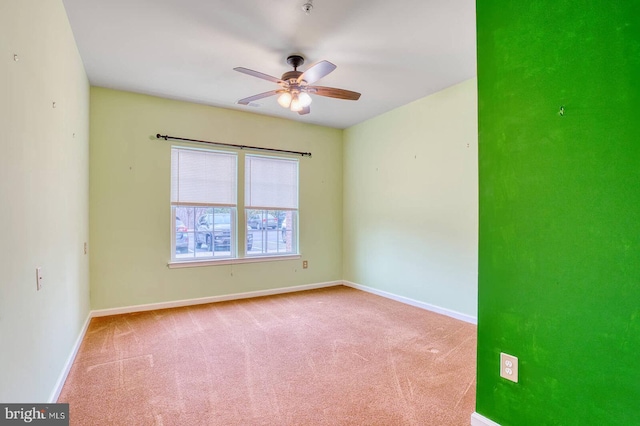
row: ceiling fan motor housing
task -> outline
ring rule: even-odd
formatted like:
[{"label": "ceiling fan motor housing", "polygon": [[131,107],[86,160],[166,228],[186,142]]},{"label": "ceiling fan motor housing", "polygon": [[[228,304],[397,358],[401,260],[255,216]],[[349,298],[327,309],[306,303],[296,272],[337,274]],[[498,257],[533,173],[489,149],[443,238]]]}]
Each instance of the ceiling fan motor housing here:
[{"label": "ceiling fan motor housing", "polygon": [[284,81],[291,82],[291,80],[297,80],[298,78],[302,73],[303,72],[297,71],[290,71],[284,73],[281,78]]}]

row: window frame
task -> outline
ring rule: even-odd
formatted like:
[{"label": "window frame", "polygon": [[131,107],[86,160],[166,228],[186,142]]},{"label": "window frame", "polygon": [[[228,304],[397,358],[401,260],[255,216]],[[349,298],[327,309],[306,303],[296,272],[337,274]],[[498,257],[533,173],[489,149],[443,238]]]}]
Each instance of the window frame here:
[{"label": "window frame", "polygon": [[[171,220],[171,228],[170,263],[186,263],[225,260],[237,258],[237,231],[238,191],[238,153],[220,150],[209,150],[180,146],[171,146],[171,152],[170,200]],[[231,183],[233,190],[228,192],[233,196],[229,199],[224,199],[228,202],[216,202],[190,199],[181,201],[180,192],[183,186],[181,185],[180,160],[179,154],[183,152],[188,153],[199,153],[203,155],[219,155],[233,161],[233,174],[227,175],[226,183]],[[230,220],[229,233],[230,243],[228,255],[216,256],[214,241],[215,237],[215,226],[210,230],[211,255],[197,256],[197,246],[198,234],[209,231],[199,231],[198,224],[204,215],[211,214],[215,216],[215,209],[229,209]],[[187,216],[187,233],[193,241],[193,257],[178,257],[176,245],[177,230],[175,229],[177,216],[176,211],[179,208],[193,209],[193,227],[190,233],[188,229],[190,221]],[[187,181],[185,185],[186,191],[193,190],[193,182]],[[196,209],[207,209],[200,217],[196,217]],[[174,155],[177,151],[178,157],[174,160]],[[177,175],[173,174],[177,168]],[[204,198],[208,195],[200,195]],[[184,222],[185,218],[179,218]],[[207,212],[211,208],[211,213]],[[177,164],[173,165],[176,160]],[[207,247],[207,255],[209,251]]]},{"label": "window frame", "polygon": [[[235,156],[236,161],[235,170],[235,191],[236,205],[203,203],[188,203],[174,202],[172,196],[170,200],[171,220],[170,232],[171,236],[169,268],[181,268],[278,261],[297,259],[301,258],[299,242],[299,200],[297,209],[286,209],[293,212],[291,216],[295,231],[289,231],[291,243],[294,248],[290,251],[252,254],[247,250],[249,230],[247,227],[248,215],[244,204],[246,188],[246,171],[247,157],[262,157],[295,161],[297,165],[296,191],[299,197],[299,160],[286,156],[268,156],[215,149],[205,149],[186,146],[174,145],[170,150],[184,150],[208,153],[217,153]],[[190,231],[187,223],[188,236],[193,239],[193,257],[177,257],[176,246],[176,207],[209,208],[231,208],[230,243],[230,256],[215,257],[215,253],[205,257],[197,257],[195,253],[198,233],[196,212],[193,213],[193,227]],[[174,171],[172,158],[171,179],[171,189],[174,184]],[[282,229],[277,225],[275,230],[279,236]],[[245,227],[243,231],[239,233],[241,224]],[[184,218],[179,218],[186,223]],[[270,209],[274,210],[285,210],[283,209]]]},{"label": "window frame", "polygon": [[[281,256],[282,255],[299,255],[298,244],[298,210],[292,209],[287,209],[271,210],[248,208],[245,207],[244,212],[247,229],[251,229],[252,233],[258,232],[262,233],[260,241],[266,242],[266,251],[261,252],[257,252],[255,242],[253,246],[253,250],[249,251],[245,250],[245,257],[249,258]],[[277,224],[274,229],[269,229],[268,225],[270,218],[266,219],[267,223],[266,227],[253,228],[250,223],[253,217],[259,214],[264,216],[265,213],[273,217]],[[269,239],[268,234],[275,234],[275,239],[276,251],[269,251],[269,245],[274,243],[274,239]],[[289,212],[283,221],[279,223],[276,212]],[[291,219],[287,224],[287,231],[285,231],[288,238],[282,234],[282,224],[285,219]],[[280,251],[280,243],[286,247],[290,247],[290,250],[284,251]]]},{"label": "window frame", "polygon": [[[237,207],[221,205],[185,205],[175,206],[171,205],[172,224],[178,217],[176,213],[178,208],[184,208],[190,211],[187,217],[187,223],[193,222],[193,229],[187,232],[191,241],[187,246],[192,246],[194,250],[191,256],[178,255],[175,244],[172,240],[171,251],[171,263],[227,260],[237,258],[237,249],[235,236],[237,236]],[[220,231],[216,231],[215,226],[215,219],[216,215],[229,215],[229,244],[226,249],[218,250],[216,244],[216,232],[221,232],[224,237],[224,230]],[[202,218],[212,215],[212,223],[208,220],[206,220],[208,229],[210,225],[211,229],[201,230]],[[196,251],[201,248],[197,245],[204,243],[205,240],[207,243],[205,251],[206,254],[202,255],[203,251]],[[175,228],[171,230],[172,238],[176,238],[178,232]],[[217,209],[228,210],[228,212],[216,212]],[[198,217],[197,210],[205,210]],[[193,220],[189,219],[192,214]],[[181,215],[180,219],[184,222]]]},{"label": "window frame", "polygon": [[[300,170],[300,164],[299,159],[281,156],[254,154],[247,153],[244,157],[244,219],[248,230],[250,219],[258,212],[263,215],[274,214],[276,221],[276,228],[275,226],[277,253],[269,252],[269,240],[266,241],[266,251],[259,253],[245,251],[245,257],[256,258],[283,255],[299,255],[299,200],[300,186],[299,182]],[[294,191],[275,191],[277,194],[270,197],[259,193],[256,198],[261,201],[256,206],[251,202],[256,192],[253,183],[253,169],[249,165],[252,159],[287,163],[295,165],[295,183],[285,182],[295,187]],[[289,225],[293,225],[289,234],[290,238],[284,242],[285,246],[292,247],[289,251],[280,252],[278,244],[281,236],[281,222],[279,222],[277,212],[283,211],[292,212],[286,217],[292,220]],[[265,241],[265,229],[268,229],[269,219],[267,215],[267,223],[265,228],[259,228],[263,236],[261,241]],[[269,185],[258,185],[265,187],[264,191],[269,193]],[[264,203],[265,198],[272,201]],[[282,192],[286,194],[283,201]],[[250,211],[255,212],[250,215]]]}]

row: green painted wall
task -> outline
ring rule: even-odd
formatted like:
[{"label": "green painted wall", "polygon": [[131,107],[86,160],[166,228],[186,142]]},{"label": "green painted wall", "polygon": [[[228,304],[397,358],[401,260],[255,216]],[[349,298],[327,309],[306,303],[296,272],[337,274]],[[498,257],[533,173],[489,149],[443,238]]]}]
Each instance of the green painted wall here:
[{"label": "green painted wall", "polygon": [[477,302],[477,113],[476,80],[472,79],[379,116],[346,130],[344,140],[344,279],[363,285],[475,317]]},{"label": "green painted wall", "polygon": [[[342,279],[342,131],[270,117],[94,87],[91,91],[90,186],[91,256],[91,305],[93,309],[101,309],[229,294],[332,281]],[[309,269],[301,269],[302,260],[171,269],[166,268],[170,255],[170,150],[172,143],[155,139],[157,133],[189,138],[312,152],[313,158],[300,158],[300,251],[303,259],[309,262]],[[243,164],[243,150],[238,163]],[[244,200],[242,189],[238,199]]]},{"label": "green painted wall", "polygon": [[[0,222],[2,226],[0,256],[0,402],[47,402],[52,395],[58,379],[89,312],[89,261],[82,248],[88,239],[89,84],[61,1],[23,0],[1,0],[0,5]],[[36,267],[42,267],[43,289],[36,291]]]},{"label": "green painted wall", "polygon": [[[578,3],[564,0],[526,2],[507,0],[477,1],[480,207],[479,244],[479,306],[477,412],[503,425],[640,425],[640,105],[640,1],[598,1]],[[498,377],[500,351],[520,357],[520,381],[516,385]]]}]

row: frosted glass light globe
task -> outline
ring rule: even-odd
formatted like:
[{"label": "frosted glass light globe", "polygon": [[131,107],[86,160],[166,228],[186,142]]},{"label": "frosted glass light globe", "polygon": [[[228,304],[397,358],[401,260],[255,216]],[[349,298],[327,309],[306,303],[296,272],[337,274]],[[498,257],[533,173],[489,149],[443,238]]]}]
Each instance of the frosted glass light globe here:
[{"label": "frosted glass light globe", "polygon": [[303,109],[303,105],[302,107],[299,97],[297,96],[298,95],[294,96],[292,101],[291,102],[290,110],[294,112],[298,112],[302,110]]},{"label": "frosted glass light globe", "polygon": [[299,94],[298,97],[300,104],[303,108],[307,107],[312,103],[312,99],[310,95],[308,93],[304,92],[303,92]]},{"label": "frosted glass light globe", "polygon": [[277,100],[280,105],[285,108],[289,108],[289,107],[292,102],[292,97],[290,93],[288,92],[284,92],[279,96],[278,100]]}]

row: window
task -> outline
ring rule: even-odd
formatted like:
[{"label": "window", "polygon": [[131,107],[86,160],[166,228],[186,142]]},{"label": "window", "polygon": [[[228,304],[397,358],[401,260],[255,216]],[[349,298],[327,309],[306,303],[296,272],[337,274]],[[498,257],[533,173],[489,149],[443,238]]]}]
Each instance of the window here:
[{"label": "window", "polygon": [[248,232],[252,237],[251,246],[247,241],[246,250],[246,256],[255,256],[279,254],[297,254],[298,190],[298,161],[294,159],[289,159],[251,155],[245,155],[245,215]]},{"label": "window", "polygon": [[[173,147],[171,151],[171,260],[177,264],[184,262],[218,260],[241,263],[242,258],[253,258],[273,256],[298,255],[298,160],[294,159],[240,154],[245,159],[245,188],[238,188],[238,154],[225,152]],[[237,210],[239,189],[244,190],[244,209]]]},{"label": "window", "polygon": [[237,154],[230,153],[180,148],[171,148],[171,205],[174,227],[172,231],[172,260],[200,260],[236,257],[237,183]]}]

